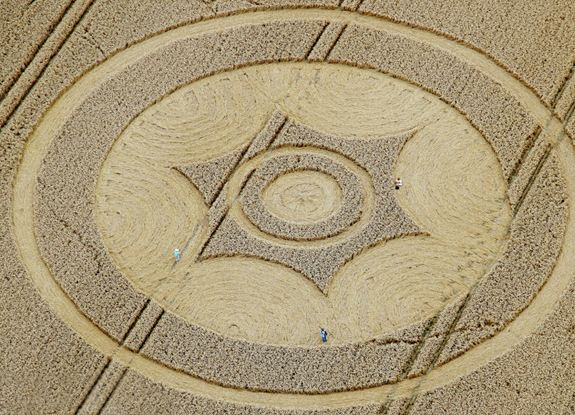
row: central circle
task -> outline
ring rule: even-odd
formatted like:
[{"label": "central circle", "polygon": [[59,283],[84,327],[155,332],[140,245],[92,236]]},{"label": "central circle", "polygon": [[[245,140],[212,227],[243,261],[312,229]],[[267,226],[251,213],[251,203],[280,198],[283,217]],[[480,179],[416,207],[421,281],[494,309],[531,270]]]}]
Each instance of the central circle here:
[{"label": "central circle", "polygon": [[[311,148],[294,150],[291,154],[275,154],[263,163],[250,178],[243,189],[241,201],[243,209],[250,222],[265,233],[284,239],[293,240],[319,240],[339,234],[360,219],[365,191],[358,176],[338,159],[334,159],[335,153],[327,155],[315,154]],[[341,198],[340,209],[327,217],[320,216],[321,220],[301,222],[275,215],[266,208],[261,193],[279,178],[293,172],[315,172],[330,176],[337,182],[336,186],[341,187]],[[312,193],[302,194],[291,190],[293,205],[314,203],[321,204],[321,199],[314,197]]]},{"label": "central circle", "polygon": [[338,210],[341,204],[342,192],[340,187],[334,178],[324,173],[312,171],[297,171],[280,176],[265,189],[262,194],[262,199],[267,209],[281,219],[302,223],[310,223],[329,216]]}]

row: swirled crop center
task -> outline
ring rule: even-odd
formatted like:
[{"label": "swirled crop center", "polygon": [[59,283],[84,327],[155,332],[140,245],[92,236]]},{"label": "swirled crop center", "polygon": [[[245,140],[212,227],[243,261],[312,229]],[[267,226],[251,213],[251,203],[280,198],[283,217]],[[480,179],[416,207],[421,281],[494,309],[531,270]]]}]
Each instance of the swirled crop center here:
[{"label": "swirled crop center", "polygon": [[[275,157],[266,162],[255,174],[251,176],[243,191],[244,196],[242,201],[243,209],[252,223],[267,233],[288,239],[306,240],[327,238],[340,232],[359,219],[362,212],[363,191],[360,180],[349,170],[327,157],[309,154],[298,155],[294,154]],[[311,224],[281,219],[266,209],[262,199],[262,193],[266,186],[284,173],[294,171],[315,171],[330,175],[335,179],[343,192],[335,192],[337,196],[341,193],[341,208],[332,215],[320,219],[315,223]],[[295,194],[295,189],[283,194],[283,202],[289,202],[289,196],[300,202],[298,206],[291,203],[292,209],[309,210],[309,206],[314,204],[321,206],[322,189],[316,185],[315,189],[308,183],[307,187],[298,187],[299,193]]]},{"label": "swirled crop center", "polygon": [[[119,137],[103,164],[96,191],[98,223],[105,243],[116,264],[135,285],[166,308],[195,323],[233,337],[274,344],[319,344],[318,327],[329,327],[331,344],[371,339],[431,316],[474,285],[500,253],[511,215],[505,199],[506,185],[500,166],[489,144],[458,112],[424,90],[374,71],[333,64],[277,63],[240,69],[206,78],[178,90],[143,112]],[[325,297],[312,282],[297,271],[266,259],[238,256],[197,261],[185,252],[179,264],[173,268],[173,248],[184,248],[206,218],[209,206],[201,192],[182,174],[172,167],[210,160],[244,148],[260,132],[272,114],[279,109],[289,117],[319,131],[340,136],[366,138],[416,131],[403,148],[389,180],[401,176],[404,186],[392,192],[397,202],[426,234],[395,239],[372,246],[345,264],[334,276]],[[338,209],[342,197],[338,183],[316,177],[325,173],[302,171],[279,177],[263,191],[263,203],[277,216],[304,223],[315,215],[322,217]]]},{"label": "swirled crop center", "polygon": [[341,203],[341,189],[336,180],[328,174],[311,171],[299,171],[281,175],[267,186],[261,194],[262,202],[269,211],[282,219],[298,223],[310,223],[329,216],[338,210]]}]

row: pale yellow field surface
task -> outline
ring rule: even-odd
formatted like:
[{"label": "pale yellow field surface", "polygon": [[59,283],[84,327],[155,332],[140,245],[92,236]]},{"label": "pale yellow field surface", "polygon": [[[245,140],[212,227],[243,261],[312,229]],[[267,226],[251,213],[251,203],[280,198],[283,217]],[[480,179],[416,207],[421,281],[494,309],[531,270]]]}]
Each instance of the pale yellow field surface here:
[{"label": "pale yellow field surface", "polygon": [[0,414],[575,414],[575,191],[575,70],[575,7],[567,1],[479,2],[336,0],[209,1],[131,2],[41,0],[0,4],[0,230]]}]

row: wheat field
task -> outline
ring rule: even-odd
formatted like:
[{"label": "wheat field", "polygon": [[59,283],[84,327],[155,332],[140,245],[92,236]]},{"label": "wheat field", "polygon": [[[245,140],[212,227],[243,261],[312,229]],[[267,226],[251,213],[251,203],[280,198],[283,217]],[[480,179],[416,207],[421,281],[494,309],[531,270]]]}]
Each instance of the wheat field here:
[{"label": "wheat field", "polygon": [[318,414],[575,413],[575,232],[571,196],[575,191],[574,109],[575,9],[567,2],[464,2],[325,0],[123,2],[40,0],[0,3],[0,221],[0,414],[188,414]]}]

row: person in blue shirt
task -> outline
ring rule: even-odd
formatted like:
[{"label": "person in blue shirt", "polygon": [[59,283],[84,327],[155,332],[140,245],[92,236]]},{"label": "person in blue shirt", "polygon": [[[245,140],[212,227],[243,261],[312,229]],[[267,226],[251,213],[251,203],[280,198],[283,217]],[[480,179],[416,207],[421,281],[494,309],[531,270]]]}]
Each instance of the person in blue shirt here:
[{"label": "person in blue shirt", "polygon": [[322,341],[325,342],[327,341],[327,331],[325,329],[321,328],[320,332],[321,338],[322,336]]}]

